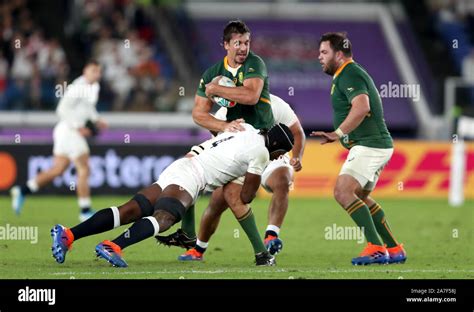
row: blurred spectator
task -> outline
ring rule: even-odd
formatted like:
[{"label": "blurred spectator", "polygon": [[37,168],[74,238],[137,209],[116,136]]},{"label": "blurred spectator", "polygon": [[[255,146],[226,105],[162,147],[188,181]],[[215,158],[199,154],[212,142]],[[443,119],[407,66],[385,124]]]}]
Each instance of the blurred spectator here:
[{"label": "blurred spectator", "polygon": [[[103,65],[104,71],[101,92],[98,105],[99,109],[122,110],[138,110],[145,111],[161,109],[164,105],[154,105],[161,102],[157,97],[167,94],[173,85],[171,79],[172,67],[165,53],[161,49],[155,29],[154,19],[148,15],[150,1],[110,0],[73,0],[67,7],[71,10],[65,13],[68,22],[64,27],[66,35],[81,43],[79,51],[65,50],[59,40],[59,33],[51,33],[45,38],[41,25],[42,21],[34,18],[28,6],[33,0],[12,0],[0,3],[0,109],[54,109],[58,101],[55,92],[57,86],[70,79],[69,65],[67,56],[74,57],[76,62],[84,62],[90,58],[95,58]],[[165,110],[173,110],[175,106],[166,100]],[[78,56],[82,59],[77,61]]]},{"label": "blurred spectator", "polygon": [[446,45],[456,67],[456,71],[461,75],[462,67],[462,60],[469,54],[470,50],[474,45],[474,27],[473,17],[474,15],[474,2],[471,0],[428,0],[428,4],[432,12],[435,27]]},{"label": "blurred spectator", "polygon": [[7,86],[8,72],[8,61],[4,58],[3,53],[4,52],[0,51],[0,110],[6,109],[7,107],[6,106],[7,104],[5,100],[5,94]]}]

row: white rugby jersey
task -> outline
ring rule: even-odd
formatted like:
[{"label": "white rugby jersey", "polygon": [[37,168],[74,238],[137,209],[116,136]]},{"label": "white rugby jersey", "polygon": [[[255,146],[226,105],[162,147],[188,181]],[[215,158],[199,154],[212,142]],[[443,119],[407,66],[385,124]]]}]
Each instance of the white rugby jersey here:
[{"label": "white rugby jersey", "polygon": [[205,181],[207,186],[206,190],[211,191],[239,177],[244,176],[246,172],[258,175],[261,175],[269,161],[269,153],[265,145],[264,137],[254,128],[248,124],[242,124],[246,130],[238,132],[224,132],[212,139],[205,142],[207,147],[194,157],[202,167]]},{"label": "white rugby jersey", "polygon": [[83,76],[80,76],[69,85],[63,95],[57,107],[56,112],[60,119],[59,123],[76,129],[84,126],[87,120],[90,120],[94,122],[98,120],[98,113],[96,109],[96,106],[98,99],[100,87],[98,81],[90,85]]},{"label": "white rugby jersey", "polygon": [[[287,127],[291,127],[298,119],[295,113],[291,108],[288,103],[287,103],[282,99],[276,95],[270,94],[271,106],[274,118],[275,124],[282,123],[286,125]],[[222,120],[226,120],[227,108],[222,107],[215,113],[215,118]]]}]

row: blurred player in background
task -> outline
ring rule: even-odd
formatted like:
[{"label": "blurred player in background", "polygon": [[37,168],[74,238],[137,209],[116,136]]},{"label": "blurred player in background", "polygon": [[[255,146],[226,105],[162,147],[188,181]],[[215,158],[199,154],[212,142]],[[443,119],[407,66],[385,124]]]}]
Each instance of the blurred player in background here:
[{"label": "blurred player in background", "polygon": [[319,60],[325,73],[332,76],[331,98],[334,115],[333,119],[335,131],[331,132],[313,131],[310,135],[323,138],[322,144],[331,143],[338,139],[345,148],[349,149],[349,153],[337,179],[334,191],[334,196],[336,200],[347,212],[358,226],[363,229],[368,244],[359,257],[352,258],[352,265],[365,265],[375,263],[403,263],[406,259],[406,254],[402,245],[397,242],[388,224],[384,212],[379,204],[369,196],[373,190],[384,167],[390,159],[393,153],[393,141],[384,121],[382,103],[376,87],[372,79],[363,67],[353,61],[351,44],[345,33],[326,33],[321,38],[319,44]]},{"label": "blurred player in background", "polygon": [[[268,251],[273,255],[281,251],[283,243],[279,237],[281,227],[288,208],[289,192],[294,180],[294,173],[302,169],[301,160],[303,156],[305,141],[304,131],[296,115],[289,105],[279,97],[271,94],[271,106],[276,125],[280,123],[287,125],[294,137],[294,145],[292,149],[292,157],[285,155],[271,162],[265,169],[262,175],[262,185],[272,196],[268,212],[268,224],[266,229],[264,243]],[[223,193],[223,189],[219,188],[213,192],[209,205],[202,216],[197,240],[189,237],[187,233],[180,229],[176,232],[168,236],[156,236],[158,241],[166,245],[180,246],[189,250],[177,259],[184,261],[191,260],[202,260],[203,254],[207,249],[209,240],[217,228],[221,215],[232,203],[227,202]],[[227,197],[232,199],[238,195],[242,187],[243,179],[239,178],[231,183],[226,188],[235,195]],[[197,155],[208,147],[206,143],[193,147],[190,154]],[[226,120],[227,108],[220,108],[215,115],[216,119]],[[188,228],[187,220],[183,220],[182,228]]]},{"label": "blurred player in background", "polygon": [[[53,243],[52,248],[53,256],[58,263],[63,263],[67,252],[74,241],[84,237],[104,232],[124,224],[135,222],[127,231],[112,241],[104,241],[96,246],[96,254],[118,267],[126,267],[127,263],[122,259],[122,249],[164,231],[181,220],[187,209],[192,206],[203,190],[211,191],[245,174],[245,181],[239,196],[239,203],[232,206],[234,215],[245,229],[253,228],[246,234],[258,231],[253,217],[249,218],[252,213],[248,205],[255,197],[261,181],[261,176],[270,159],[275,159],[291,150],[294,140],[290,130],[284,124],[276,125],[268,131],[257,130],[248,124],[242,124],[245,130],[235,133],[225,132],[212,139],[211,147],[194,157],[185,157],[177,160],[165,169],[155,183],[141,191],[125,204],[100,210],[89,219],[70,229],[58,224],[52,230]],[[270,255],[259,236],[256,241],[249,235],[254,248],[256,265],[274,265],[274,257]]]},{"label": "blurred player in background", "polygon": [[89,174],[89,148],[86,138],[96,135],[98,131],[107,127],[106,123],[100,119],[96,108],[99,92],[99,81],[101,77],[101,65],[97,62],[92,60],[85,64],[82,75],[76,79],[67,87],[60,101],[56,110],[59,120],[53,131],[54,146],[53,151],[54,158],[53,165],[49,170],[41,172],[35,177],[29,180],[23,186],[14,186],[10,191],[12,198],[12,207],[17,214],[21,212],[26,195],[34,193],[51,182],[68,168],[71,161],[73,162],[77,173],[77,184],[76,189],[80,211],[79,220],[84,221],[93,214],[91,207],[90,190],[88,182]]}]

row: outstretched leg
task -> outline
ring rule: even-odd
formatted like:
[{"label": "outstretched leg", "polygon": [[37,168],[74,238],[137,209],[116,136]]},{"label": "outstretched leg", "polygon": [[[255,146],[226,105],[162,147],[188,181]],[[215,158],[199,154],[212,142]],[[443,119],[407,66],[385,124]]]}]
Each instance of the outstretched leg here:
[{"label": "outstretched leg", "polygon": [[96,248],[97,255],[107,260],[115,266],[122,267],[128,266],[121,255],[123,249],[129,246],[137,243],[149,237],[155,236],[159,233],[167,230],[175,223],[180,221],[186,210],[193,202],[192,196],[177,185],[173,184],[166,187],[158,198],[154,207],[154,212],[152,216],[147,216],[137,221],[128,229],[118,237],[112,241],[105,241],[99,244]]},{"label": "outstretched leg", "polygon": [[153,184],[138,193],[130,200],[124,204],[118,207],[114,206],[100,210],[87,220],[69,229],[59,224],[50,231],[53,238],[53,244],[52,249],[54,258],[60,263],[64,262],[66,254],[73,242],[81,238],[108,231],[121,225],[128,224],[139,219],[139,218],[149,216],[153,214],[154,209],[153,205],[161,193],[161,188],[157,184]]},{"label": "outstretched leg", "polygon": [[14,186],[10,191],[12,199],[12,207],[16,214],[20,214],[23,207],[25,197],[29,194],[37,192],[41,188],[47,185],[55,178],[60,175],[66,170],[69,165],[70,161],[66,156],[61,156],[55,155],[53,161],[53,166],[49,169],[45,171],[40,172],[37,176],[27,181],[25,185],[19,186]]}]

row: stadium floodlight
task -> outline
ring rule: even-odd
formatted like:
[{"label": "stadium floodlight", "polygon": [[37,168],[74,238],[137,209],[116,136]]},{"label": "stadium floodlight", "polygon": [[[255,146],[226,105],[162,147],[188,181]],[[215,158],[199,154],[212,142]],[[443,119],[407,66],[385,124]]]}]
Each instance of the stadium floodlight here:
[{"label": "stadium floodlight", "polygon": [[474,138],[474,118],[463,116],[461,116],[458,121],[457,130],[457,136],[453,142],[451,162],[450,178],[449,201],[450,206],[461,206],[464,202],[464,185],[466,165],[465,143],[464,140],[470,138]]}]

